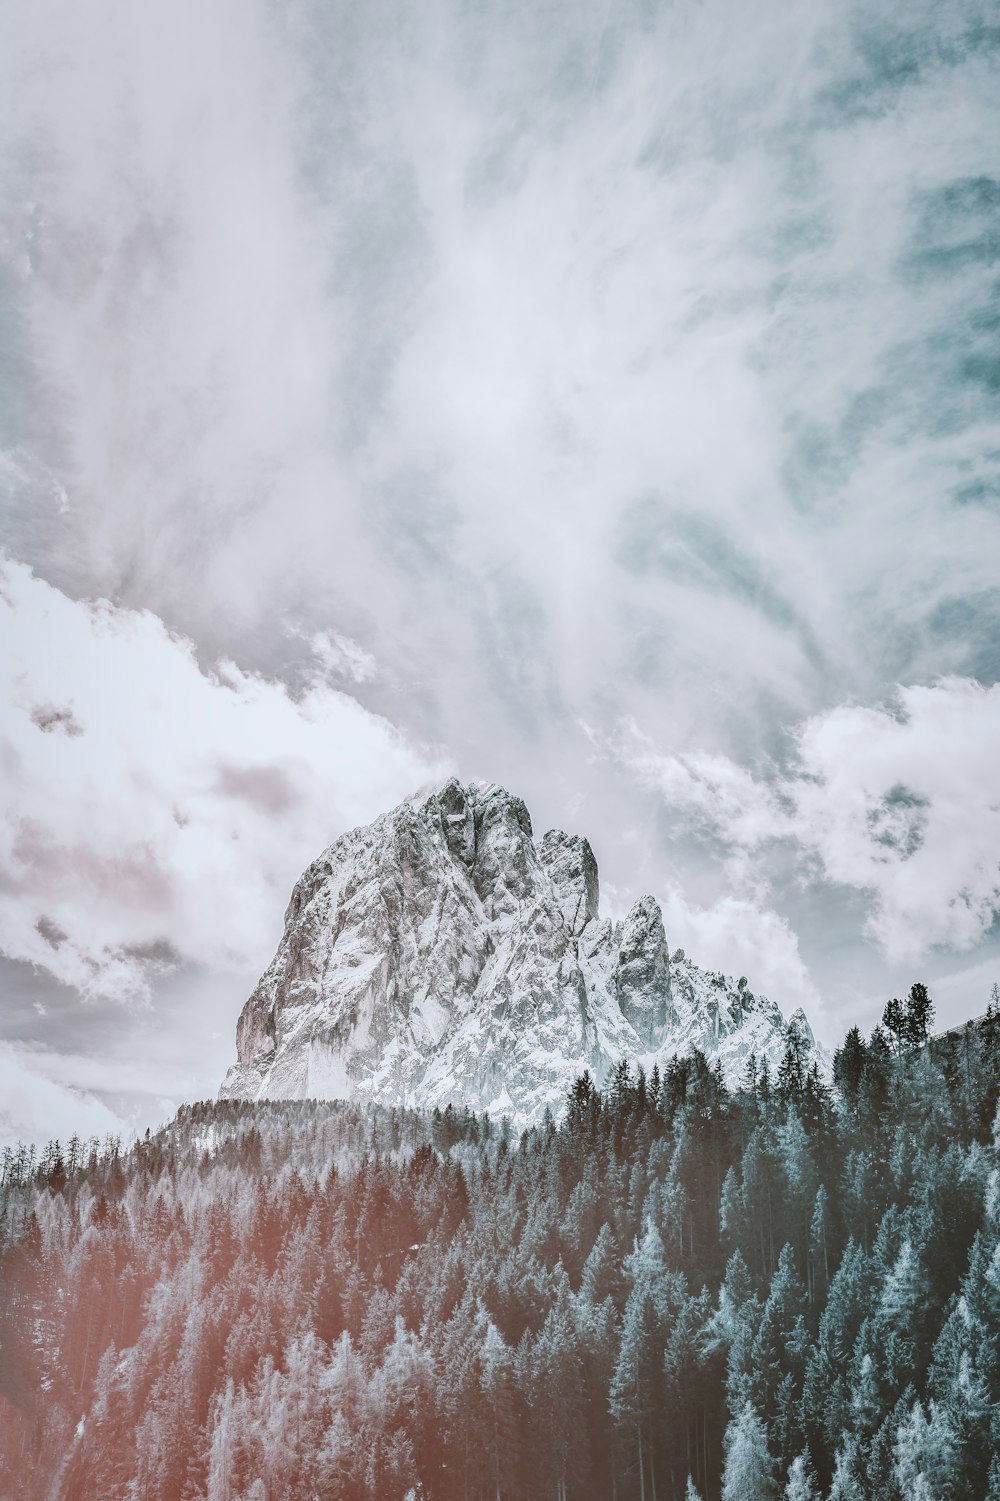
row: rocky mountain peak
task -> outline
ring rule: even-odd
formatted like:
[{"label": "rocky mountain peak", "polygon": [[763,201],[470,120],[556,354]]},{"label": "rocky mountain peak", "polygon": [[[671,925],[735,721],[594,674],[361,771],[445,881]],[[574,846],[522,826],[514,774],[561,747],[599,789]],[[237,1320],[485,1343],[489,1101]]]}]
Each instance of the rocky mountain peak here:
[{"label": "rocky mountain peak", "polygon": [[644,896],[633,907],[622,924],[616,973],[617,996],[623,1013],[647,1048],[652,1047],[678,1019],[672,1002],[669,953],[660,905],[653,896]]},{"label": "rocky mountain peak", "polygon": [[558,905],[570,933],[578,937],[587,923],[597,920],[599,913],[599,880],[597,863],[589,842],[580,836],[567,834],[553,828],[543,835],[537,846],[538,859],[550,882]]},{"label": "rocky mountain peak", "polygon": [[660,906],[653,896],[642,897],[619,923],[600,919],[598,866],[589,842],[580,836],[550,829],[537,840],[524,802],[497,785],[451,779],[424,800],[407,802],[366,827],[342,834],[301,876],[291,895],[279,950],[242,1010],[237,1029],[237,1059],[220,1092],[227,1097],[367,1096],[389,1103],[444,1104],[450,1101],[506,1113],[522,1124],[561,1104],[571,1082],[586,1067],[602,1082],[622,1057],[651,1064],[695,1047],[719,1057],[731,1079],[741,1072],[751,1051],[776,1061],[784,1047],[784,1021],[774,1005],[721,975],[705,974],[678,952],[671,961]]}]

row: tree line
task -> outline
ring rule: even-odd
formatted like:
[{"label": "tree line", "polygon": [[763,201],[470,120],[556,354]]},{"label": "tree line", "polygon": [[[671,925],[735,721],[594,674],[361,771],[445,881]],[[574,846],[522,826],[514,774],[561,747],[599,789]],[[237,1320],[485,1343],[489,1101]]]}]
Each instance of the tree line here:
[{"label": "tree line", "polygon": [[916,984],[867,1039],[853,1028],[835,1056],[832,1087],[820,1077],[794,1024],[776,1071],[752,1058],[734,1091],[697,1051],[647,1075],[622,1062],[601,1089],[584,1073],[559,1116],[515,1138],[506,1124],[452,1108],[431,1113],[324,1101],[199,1103],[127,1150],[114,1140],[6,1152],[0,1165],[0,1494],[13,1501],[277,1501],[281,1498],[407,1501],[1000,1501],[1000,997],[976,1024],[935,1039],[927,989]]}]

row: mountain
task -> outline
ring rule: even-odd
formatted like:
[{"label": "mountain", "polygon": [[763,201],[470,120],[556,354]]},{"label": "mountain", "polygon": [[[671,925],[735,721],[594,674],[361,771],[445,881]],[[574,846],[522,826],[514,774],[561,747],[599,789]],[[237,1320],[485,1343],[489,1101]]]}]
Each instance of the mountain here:
[{"label": "mountain", "polygon": [[[696,1048],[720,1063],[728,1082],[738,1081],[752,1052],[776,1066],[785,1050],[786,1022],[776,1005],[738,981],[700,969],[679,950],[670,956],[658,901],[646,895],[618,922],[600,918],[598,866],[587,839],[552,829],[536,840],[525,803],[498,786],[451,780],[422,802],[406,802],[368,826],[345,833],[303,873],[293,890],[277,954],[243,1008],[237,1027],[237,1058],[220,1091],[221,1098],[358,1098],[431,1106],[453,1103],[510,1116],[519,1126],[538,1119],[548,1106],[558,1109],[574,1079],[587,1068],[601,1085],[623,1057],[650,1067]],[[793,1017],[810,1058],[828,1065],[802,1012]]]}]

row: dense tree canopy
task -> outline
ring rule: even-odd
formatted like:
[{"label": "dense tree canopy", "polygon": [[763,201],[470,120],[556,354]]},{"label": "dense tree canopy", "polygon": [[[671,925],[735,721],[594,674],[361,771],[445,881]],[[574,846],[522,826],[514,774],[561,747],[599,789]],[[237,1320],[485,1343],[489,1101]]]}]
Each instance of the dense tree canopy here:
[{"label": "dense tree canopy", "polygon": [[25,1149],[5,1153],[0,1178],[0,1494],[12,1501],[276,1501],[295,1498],[461,1501],[656,1501],[860,1498],[864,1501],[978,1501],[1000,1496],[1000,1158],[996,1136],[1000,1012],[947,1037],[928,1039],[930,998],[916,985],[868,1041],[853,1029],[836,1055],[833,1090],[806,1066],[794,1028],[775,1078],[749,1059],[744,1089],[730,1092],[698,1053],[646,1078],[624,1064],[601,1093],[588,1075],[577,1081],[562,1117],[522,1135],[458,1109],[428,1114],[325,1102],[196,1105],[124,1152],[118,1142],[52,1143],[38,1161]]}]

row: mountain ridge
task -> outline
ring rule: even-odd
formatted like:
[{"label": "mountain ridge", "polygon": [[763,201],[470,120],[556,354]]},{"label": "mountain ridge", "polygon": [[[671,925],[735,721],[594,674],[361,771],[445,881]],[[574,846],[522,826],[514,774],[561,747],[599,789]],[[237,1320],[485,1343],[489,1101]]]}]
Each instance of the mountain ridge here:
[{"label": "mountain ridge", "polygon": [[[601,917],[598,863],[586,838],[551,828],[536,839],[525,803],[495,783],[462,783],[454,777],[428,796],[403,803],[369,824],[344,833],[305,870],[293,889],[276,955],[243,1008],[237,1026],[237,1058],[220,1089],[220,1098],[344,1097],[420,1106],[462,1104],[529,1124],[562,1103],[574,1078],[587,1068],[601,1085],[622,1058],[651,1067],[698,1048],[735,1084],[753,1053],[775,1065],[785,1051],[786,1021],[774,1003],[720,973],[703,971],[679,950],[670,956],[660,906],[654,896],[642,896],[619,921]],[[793,1014],[807,1058],[829,1069],[803,1012]]]}]

